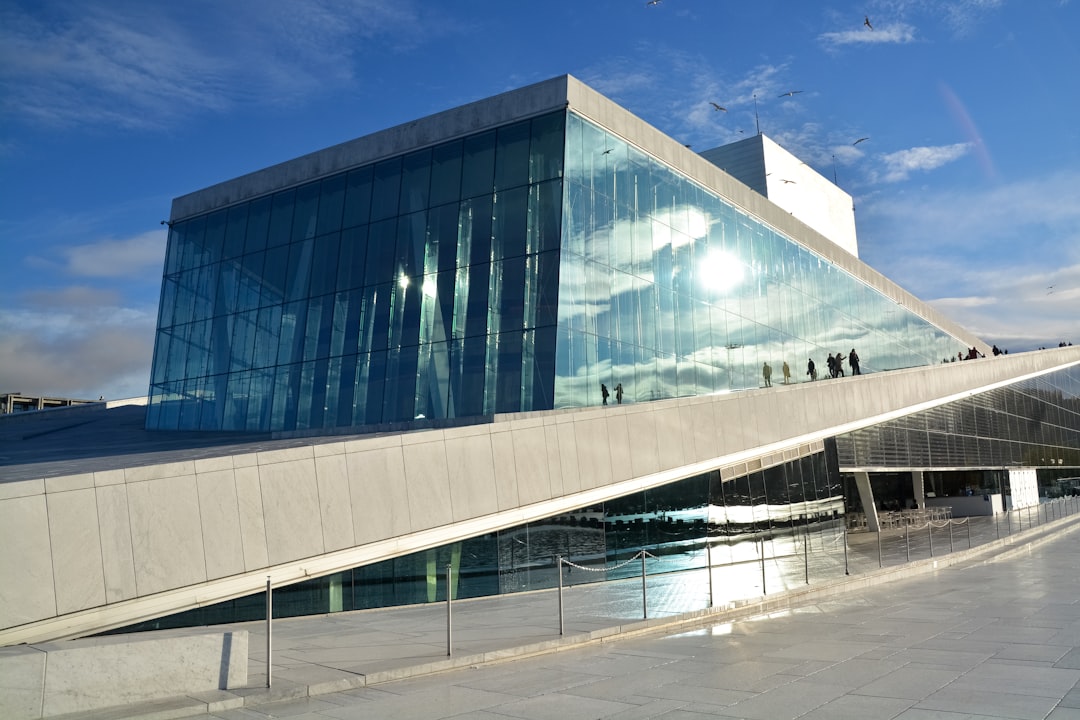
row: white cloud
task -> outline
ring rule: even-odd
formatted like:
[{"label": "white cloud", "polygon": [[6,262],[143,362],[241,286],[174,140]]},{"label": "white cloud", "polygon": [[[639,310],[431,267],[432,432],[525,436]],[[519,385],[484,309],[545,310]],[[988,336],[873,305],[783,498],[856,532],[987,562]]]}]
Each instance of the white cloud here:
[{"label": "white cloud", "polygon": [[147,391],[156,317],[155,308],[118,306],[114,294],[81,287],[69,287],[50,292],[35,292],[21,310],[0,310],[0,387],[5,391],[94,399],[100,395],[113,398],[144,395]]},{"label": "white cloud", "polygon": [[78,277],[117,278],[143,275],[148,273],[159,274],[163,266],[166,243],[166,232],[155,230],[124,239],[105,239],[93,243],[59,248],[65,259],[64,269],[68,274]]},{"label": "white cloud", "polygon": [[1030,349],[1067,340],[1080,343],[1080,208],[1071,197],[1080,179],[1080,172],[1070,171],[988,187],[943,191],[916,189],[894,194],[858,198],[860,257],[979,336],[1014,350]]},{"label": "white cloud", "polygon": [[889,182],[898,182],[907,179],[912,172],[933,170],[956,160],[968,154],[973,147],[969,142],[943,146],[927,147],[916,147],[880,156],[885,168],[883,173],[871,174],[872,181]]},{"label": "white cloud", "polygon": [[4,113],[50,125],[105,124],[126,128],[160,127],[192,112],[224,110],[238,103],[276,103],[318,93],[352,80],[353,58],[373,46],[372,38],[394,35],[394,42],[422,42],[433,33],[453,31],[456,25],[443,19],[428,22],[409,2],[384,3],[373,0],[314,0],[301,4],[280,0],[229,3],[195,2],[175,5],[127,2],[89,2],[68,4],[46,0],[32,14],[10,7],[0,11],[0,106]]},{"label": "white cloud", "polygon": [[888,25],[876,26],[871,30],[865,27],[857,30],[852,30],[824,33],[819,36],[819,40],[829,47],[849,45],[902,44],[908,44],[916,41],[916,32],[913,26],[901,22],[897,22]]}]

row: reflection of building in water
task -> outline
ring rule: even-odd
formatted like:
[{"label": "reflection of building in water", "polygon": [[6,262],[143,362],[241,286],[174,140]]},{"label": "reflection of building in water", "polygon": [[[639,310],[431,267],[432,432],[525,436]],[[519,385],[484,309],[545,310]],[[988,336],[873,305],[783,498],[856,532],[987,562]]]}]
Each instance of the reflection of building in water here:
[{"label": "reflection of building in water", "polygon": [[[267,574],[285,614],[336,611],[555,587],[558,557],[571,584],[629,577],[642,570],[628,561],[647,548],[649,573],[672,573],[769,559],[771,577],[802,583],[803,561],[843,573],[844,524],[858,512],[873,530],[876,506],[885,500],[925,505],[927,493],[957,485],[932,473],[981,472],[965,483],[1006,495],[1034,472],[1041,490],[1052,463],[1061,478],[1080,475],[1079,347],[942,365],[962,348],[989,346],[857,259],[847,196],[765,139],[752,140],[798,178],[762,194],[575,80],[562,77],[377,133],[177,198],[173,203],[147,410],[74,408],[0,422],[5,492],[0,500],[0,530],[21,549],[0,566],[0,587],[21,588],[0,605],[0,641],[28,642],[148,621],[159,626],[260,618]],[[813,383],[804,375],[760,392],[762,366],[795,367],[855,346],[865,375]],[[761,595],[754,576],[733,571],[724,591],[733,598]],[[821,222],[803,188],[821,189],[830,215]],[[128,429],[112,433],[105,424],[122,410]],[[625,394],[601,408],[600,385]],[[73,414],[93,410],[102,414],[85,424]]]}]

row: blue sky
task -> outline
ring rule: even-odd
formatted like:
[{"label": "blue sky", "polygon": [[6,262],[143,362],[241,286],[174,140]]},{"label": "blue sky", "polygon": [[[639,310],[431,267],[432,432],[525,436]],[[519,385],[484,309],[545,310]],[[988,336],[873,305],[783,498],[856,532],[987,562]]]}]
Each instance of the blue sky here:
[{"label": "blue sky", "polygon": [[190,0],[186,2],[0,0],[0,264],[0,390],[82,397],[129,397],[146,393],[165,242],[164,227],[172,198],[293,157],[565,72],[576,76],[671,136],[702,151],[755,132],[755,95],[761,130],[854,196],[861,258],[984,339],[1016,352],[1080,339],[1080,0],[867,0],[859,2],[684,0],[592,0],[570,3],[532,3],[489,0]]}]

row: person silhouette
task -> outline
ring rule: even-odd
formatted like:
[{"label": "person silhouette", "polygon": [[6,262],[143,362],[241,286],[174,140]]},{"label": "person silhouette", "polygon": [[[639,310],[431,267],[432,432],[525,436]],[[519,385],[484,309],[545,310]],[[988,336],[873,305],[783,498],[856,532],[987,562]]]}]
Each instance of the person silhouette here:
[{"label": "person silhouette", "polygon": [[785,360],[782,365],[783,381],[784,384],[789,384],[790,382],[791,373],[789,365]]},{"label": "person silhouette", "polygon": [[771,379],[772,369],[766,361],[763,365],[762,372],[764,380],[764,387],[771,387]]},{"label": "person silhouette", "polygon": [[623,397],[623,388],[620,382],[615,388],[615,393],[617,404],[621,404]]},{"label": "person silhouette", "polygon": [[609,391],[605,383],[601,383],[602,402],[603,406],[608,404]]},{"label": "person silhouette", "polygon": [[852,373],[853,376],[861,374],[860,363],[860,359],[854,348],[852,348],[848,358]]}]

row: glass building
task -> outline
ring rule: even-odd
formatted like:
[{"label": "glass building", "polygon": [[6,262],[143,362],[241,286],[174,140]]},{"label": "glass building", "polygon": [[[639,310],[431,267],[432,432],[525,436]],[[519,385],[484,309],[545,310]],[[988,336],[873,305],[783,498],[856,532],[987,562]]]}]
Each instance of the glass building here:
[{"label": "glass building", "polygon": [[[5,585],[20,588],[18,607],[0,620],[0,641],[14,644],[133,627],[164,627],[261,619],[267,578],[273,575],[275,615],[301,615],[539,590],[557,585],[559,556],[580,568],[562,578],[570,585],[624,580],[646,569],[657,585],[700,608],[846,575],[847,528],[881,530],[876,510],[921,509],[963,490],[1025,508],[1080,486],[1080,353],[1072,347],[951,365],[956,355],[990,347],[859,260],[828,223],[814,226],[577,81],[566,76],[407,123],[191,193],[173,201],[145,429],[136,433],[118,415],[110,446],[100,447],[101,424],[45,473],[31,462],[0,503],[0,512],[20,542],[19,560],[0,567]],[[840,355],[847,374],[853,348],[867,377],[813,383],[808,360],[827,378],[827,357]],[[71,443],[79,424],[58,417],[55,428],[20,434],[21,443],[45,442],[54,453],[58,431]]]},{"label": "glass building", "polygon": [[146,427],[165,430],[328,431],[337,428],[595,405],[610,402],[638,402],[760,387],[766,363],[780,383],[785,362],[793,380],[805,379],[810,358],[825,372],[826,356],[858,349],[864,373],[942,362],[971,345],[821,253],[574,110],[562,109],[387,157],[171,222]]}]

